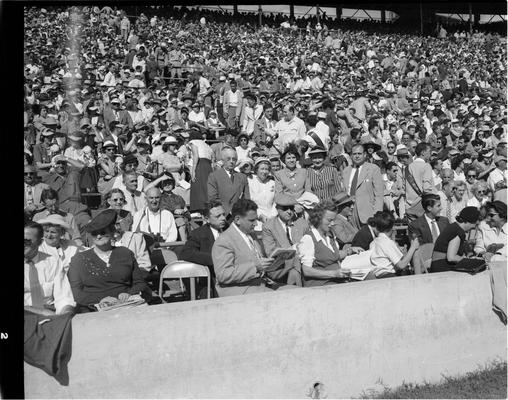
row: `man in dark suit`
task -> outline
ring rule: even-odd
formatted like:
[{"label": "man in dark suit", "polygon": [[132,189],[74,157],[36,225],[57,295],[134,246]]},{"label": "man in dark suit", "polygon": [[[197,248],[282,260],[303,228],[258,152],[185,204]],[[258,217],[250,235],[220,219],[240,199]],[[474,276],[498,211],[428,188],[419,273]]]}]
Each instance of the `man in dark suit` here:
[{"label": "man in dark suit", "polygon": [[[212,296],[217,298],[215,287],[215,274],[213,266],[212,253],[212,248],[215,241],[226,227],[226,215],[223,207],[221,203],[217,201],[213,201],[206,204],[204,212],[205,224],[191,232],[186,243],[180,252],[179,259],[206,266],[209,268],[212,279],[211,288],[212,286]],[[206,289],[206,281],[203,279],[198,279],[198,288],[199,298],[204,298],[204,292]]]},{"label": "man in dark suit", "polygon": [[226,216],[225,211],[221,203],[217,201],[213,201],[206,204],[204,212],[204,216],[206,223],[191,232],[187,241],[181,252],[180,257],[183,260],[210,267],[212,275],[214,275],[212,257],[211,253],[213,245],[216,239],[226,226]]},{"label": "man in dark suit", "polygon": [[372,217],[367,220],[367,224],[361,227],[352,240],[351,245],[353,247],[360,247],[365,250],[369,250],[371,243],[377,235],[377,231],[375,225],[375,216],[382,212],[378,212]]},{"label": "man in dark suit", "polygon": [[[294,206],[297,204],[294,198],[285,194],[276,194],[275,200],[278,216],[268,219],[263,225],[262,237],[263,245],[268,256],[277,248],[292,248],[296,250],[296,246],[309,228],[307,221],[302,218],[295,219]],[[285,268],[278,271],[271,276],[274,280],[279,281],[281,276],[284,283],[291,285],[302,286],[301,267],[298,257],[295,257],[285,262]]]},{"label": "man in dark suit", "polygon": [[236,150],[229,148],[225,148],[221,151],[223,167],[209,174],[207,186],[209,201],[221,201],[227,216],[231,212],[232,206],[238,199],[250,199],[249,189],[247,179],[245,175],[234,171],[238,159]]},{"label": "man in dark suit", "polygon": [[440,216],[441,206],[440,196],[436,194],[425,194],[422,198],[422,206],[425,212],[424,214],[413,221],[408,225],[408,232],[410,237],[414,236],[418,238],[420,244],[434,243],[441,232],[450,224],[446,217]]}]

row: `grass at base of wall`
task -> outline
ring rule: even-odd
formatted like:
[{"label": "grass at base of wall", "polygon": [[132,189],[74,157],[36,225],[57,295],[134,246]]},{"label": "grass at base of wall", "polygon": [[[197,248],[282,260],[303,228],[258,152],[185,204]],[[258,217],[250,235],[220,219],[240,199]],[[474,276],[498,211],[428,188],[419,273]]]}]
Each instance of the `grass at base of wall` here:
[{"label": "grass at base of wall", "polygon": [[425,398],[428,399],[448,399],[452,398],[467,399],[503,399],[507,398],[507,366],[506,362],[495,362],[487,366],[461,376],[449,377],[451,376],[443,376],[441,382],[436,384],[431,384],[427,382],[420,384],[405,383],[399,387],[393,388],[386,387],[382,392],[368,393],[362,393],[360,398],[411,399]]}]

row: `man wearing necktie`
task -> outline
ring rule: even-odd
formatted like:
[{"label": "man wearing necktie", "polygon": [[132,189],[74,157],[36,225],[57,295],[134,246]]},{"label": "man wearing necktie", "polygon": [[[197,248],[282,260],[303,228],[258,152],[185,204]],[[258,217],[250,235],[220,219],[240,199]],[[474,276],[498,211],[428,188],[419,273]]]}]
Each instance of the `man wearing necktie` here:
[{"label": "man wearing necktie", "polygon": [[249,186],[245,175],[234,171],[238,158],[236,150],[225,146],[221,152],[223,167],[216,170],[209,174],[207,183],[208,201],[221,201],[227,216],[231,211],[232,207],[235,202],[240,199],[250,199]]},{"label": "man wearing necktie", "polygon": [[427,244],[434,244],[440,233],[450,224],[446,217],[440,216],[442,206],[440,196],[436,194],[425,194],[422,198],[422,206],[424,209],[424,214],[408,224],[408,232],[410,237],[418,237],[420,245]]},{"label": "man wearing necktie", "polygon": [[[293,208],[297,203],[293,197],[282,193],[276,194],[274,198],[278,215],[267,220],[263,225],[262,237],[263,245],[267,254],[271,254],[276,248],[292,248],[296,250],[296,246],[300,241],[304,234],[309,228],[308,222],[303,218],[297,218]],[[301,265],[297,256],[285,262],[285,268],[270,275],[274,280],[281,281],[290,285],[302,286],[301,273]]]},{"label": "man wearing necktie", "polygon": [[30,222],[25,226],[24,233],[24,253],[25,257],[24,274],[24,306],[31,311],[46,315],[70,313],[74,310],[75,304],[69,282],[61,264],[60,260],[38,251],[39,246],[42,242],[43,230],[40,224],[34,222]]},{"label": "man wearing necktie", "polygon": [[382,211],[383,207],[384,185],[383,179],[380,170],[376,165],[366,162],[366,154],[363,145],[357,143],[352,150],[352,156],[353,166],[346,167],[343,172],[343,181],[350,196],[355,198],[355,203],[352,221],[353,225],[358,229],[367,223],[368,218],[372,216],[378,211]]},{"label": "man wearing necktie", "polygon": [[263,292],[294,286],[281,286],[272,280],[273,272],[269,272],[274,260],[267,257],[263,246],[255,236],[254,228],[257,223],[257,205],[252,200],[240,199],[232,206],[232,222],[229,228],[222,233],[216,240],[212,248],[212,257],[216,278],[216,289],[219,297],[238,295]]}]

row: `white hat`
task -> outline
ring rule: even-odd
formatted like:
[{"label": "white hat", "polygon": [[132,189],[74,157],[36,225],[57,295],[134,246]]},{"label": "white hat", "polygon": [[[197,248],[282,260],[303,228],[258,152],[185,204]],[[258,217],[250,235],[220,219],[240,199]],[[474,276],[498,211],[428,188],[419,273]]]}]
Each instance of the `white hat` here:
[{"label": "white hat", "polygon": [[315,207],[319,202],[319,198],[314,194],[310,192],[304,192],[297,200],[298,204],[302,206],[307,209],[311,209]]},{"label": "white hat", "polygon": [[37,221],[40,225],[44,225],[48,224],[60,226],[61,227],[68,231],[71,229],[69,224],[67,222],[62,215],[58,214],[51,214],[46,217]]},{"label": "white hat", "polygon": [[178,142],[178,140],[173,136],[170,136],[166,137],[166,138],[163,143],[166,144],[177,144]]}]

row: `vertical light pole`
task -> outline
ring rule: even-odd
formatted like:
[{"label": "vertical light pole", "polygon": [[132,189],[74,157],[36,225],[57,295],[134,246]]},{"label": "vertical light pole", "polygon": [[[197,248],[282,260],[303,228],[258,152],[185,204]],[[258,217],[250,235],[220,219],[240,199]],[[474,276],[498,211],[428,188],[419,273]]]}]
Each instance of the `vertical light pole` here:
[{"label": "vertical light pole", "polygon": [[262,26],[262,7],[260,4],[258,9],[259,19],[259,24],[261,28]]},{"label": "vertical light pole", "polygon": [[320,12],[319,5],[316,5],[316,13],[317,23],[321,22],[320,21]]}]

